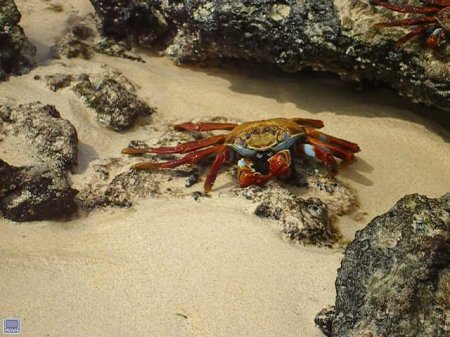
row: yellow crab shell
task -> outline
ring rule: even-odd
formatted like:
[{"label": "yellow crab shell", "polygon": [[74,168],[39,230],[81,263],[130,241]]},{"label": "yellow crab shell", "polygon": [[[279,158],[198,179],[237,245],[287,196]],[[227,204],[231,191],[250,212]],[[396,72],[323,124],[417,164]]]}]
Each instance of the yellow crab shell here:
[{"label": "yellow crab shell", "polygon": [[259,152],[273,152],[275,153],[290,147],[302,137],[306,134],[305,129],[298,124],[295,119],[278,118],[267,120],[243,123],[234,128],[227,136],[224,142],[225,145],[231,148],[244,157],[253,157]]}]

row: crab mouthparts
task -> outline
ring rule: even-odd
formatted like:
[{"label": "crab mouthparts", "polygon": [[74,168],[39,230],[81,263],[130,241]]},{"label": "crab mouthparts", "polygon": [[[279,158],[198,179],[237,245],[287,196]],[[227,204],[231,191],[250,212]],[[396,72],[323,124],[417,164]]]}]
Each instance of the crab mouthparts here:
[{"label": "crab mouthparts", "polygon": [[268,159],[273,156],[273,153],[269,152],[258,152],[255,157],[251,158],[253,163],[252,168],[257,172],[263,175],[268,175],[270,172],[270,165]]}]

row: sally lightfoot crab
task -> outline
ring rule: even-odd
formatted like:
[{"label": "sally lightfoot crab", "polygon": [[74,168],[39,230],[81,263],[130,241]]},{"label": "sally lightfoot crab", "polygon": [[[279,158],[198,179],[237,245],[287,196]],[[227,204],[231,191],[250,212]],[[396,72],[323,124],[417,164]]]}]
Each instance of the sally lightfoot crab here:
[{"label": "sally lightfoot crab", "polygon": [[133,169],[170,169],[185,164],[196,164],[207,157],[215,157],[214,161],[204,184],[204,190],[207,194],[211,189],[217,176],[219,168],[225,163],[238,163],[238,179],[241,187],[246,187],[250,185],[262,185],[271,179],[277,177],[286,178],[291,175],[291,169],[292,155],[305,155],[322,161],[333,176],[337,173],[337,163],[334,157],[340,158],[344,161],[351,162],[355,153],[360,151],[359,146],[354,143],[328,135],[317,130],[323,126],[322,121],[318,120],[298,118],[277,118],[268,120],[249,122],[241,124],[225,123],[184,123],[173,126],[176,130],[185,131],[198,131],[231,130],[228,134],[218,135],[195,141],[183,143],[173,147],[140,148],[130,147],[123,149],[122,153],[135,155],[147,153],[162,154],[186,154],[180,158],[164,162],[147,162],[135,164]]},{"label": "sally lightfoot crab", "polygon": [[415,26],[410,32],[402,37],[397,41],[397,45],[400,46],[406,42],[417,36],[429,35],[426,41],[429,48],[435,49],[439,46],[441,42],[449,41],[450,35],[450,0],[425,0],[427,6],[415,6],[395,4],[386,1],[374,0],[370,0],[370,3],[379,6],[381,6],[390,10],[403,13],[417,13],[422,15],[417,17],[384,22],[376,24],[375,27],[411,26]]}]

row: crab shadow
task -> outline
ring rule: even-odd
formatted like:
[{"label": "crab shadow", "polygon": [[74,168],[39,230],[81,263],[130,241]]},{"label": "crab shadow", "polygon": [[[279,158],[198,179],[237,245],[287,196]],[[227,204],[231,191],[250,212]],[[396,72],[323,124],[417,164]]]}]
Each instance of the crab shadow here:
[{"label": "crab shadow", "polygon": [[361,173],[369,173],[374,170],[373,166],[363,159],[358,157],[351,165],[345,165],[345,169],[343,169],[343,165],[341,165],[341,169],[339,171],[339,175],[355,182],[361,185],[368,186],[372,186],[373,182]]},{"label": "crab shadow", "polygon": [[209,76],[223,78],[230,82],[230,90],[245,95],[254,95],[273,99],[280,103],[292,103],[298,108],[312,113],[331,112],[335,114],[371,118],[386,117],[400,119],[416,124],[422,125],[440,137],[446,142],[450,142],[450,117],[447,112],[420,104],[414,104],[402,98],[392,89],[385,85],[370,83],[357,84],[340,80],[336,74],[321,72],[316,72],[306,69],[296,73],[286,73],[272,66],[239,61],[230,61],[218,67],[186,67],[192,71],[202,72]]}]

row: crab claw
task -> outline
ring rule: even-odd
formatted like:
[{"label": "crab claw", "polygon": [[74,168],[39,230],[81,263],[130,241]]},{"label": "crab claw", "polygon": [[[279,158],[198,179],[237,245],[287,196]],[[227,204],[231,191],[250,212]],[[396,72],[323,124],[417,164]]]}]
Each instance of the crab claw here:
[{"label": "crab claw", "polygon": [[251,185],[263,185],[272,178],[272,174],[264,175],[259,172],[255,171],[253,167],[253,162],[249,159],[245,158],[241,158],[238,162],[238,178],[240,187],[247,187]]},{"label": "crab claw", "polygon": [[291,156],[289,150],[284,150],[277,153],[268,159],[269,165],[269,173],[266,175],[264,175],[259,172],[255,171],[252,160],[245,158],[241,158],[238,163],[238,175],[239,183],[241,187],[246,187],[252,185],[263,185],[271,179],[275,177],[280,177],[285,178],[291,175],[291,171],[290,167],[291,161]]},{"label": "crab claw", "polygon": [[270,175],[285,178],[289,177],[291,175],[291,171],[290,167],[291,163],[291,155],[289,150],[283,150],[278,152],[274,155],[268,159]]}]

